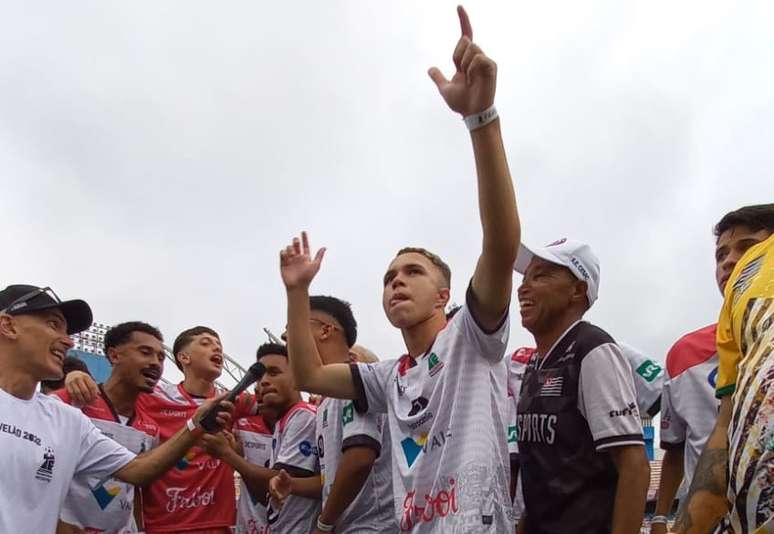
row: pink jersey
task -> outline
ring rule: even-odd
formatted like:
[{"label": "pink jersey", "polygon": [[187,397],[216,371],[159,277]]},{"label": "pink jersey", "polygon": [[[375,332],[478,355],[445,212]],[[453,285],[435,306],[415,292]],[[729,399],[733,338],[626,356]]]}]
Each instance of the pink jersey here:
[{"label": "pink jersey", "polygon": [[[194,531],[198,533],[225,532],[235,524],[236,500],[233,469],[224,462],[207,454],[200,446],[193,446],[178,463],[150,486],[144,496],[145,525],[147,533],[176,532]],[[138,405],[158,423],[162,442],[166,441],[185,426],[186,422],[206,399],[191,396],[180,384],[174,385],[157,385],[153,393],[140,396]],[[235,419],[249,415],[254,411],[254,397],[242,394],[238,400],[233,417]]]}]

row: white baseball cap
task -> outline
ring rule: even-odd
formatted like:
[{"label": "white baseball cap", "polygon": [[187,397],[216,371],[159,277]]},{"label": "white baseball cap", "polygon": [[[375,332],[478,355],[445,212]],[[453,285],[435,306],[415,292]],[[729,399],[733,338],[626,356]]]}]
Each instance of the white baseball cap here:
[{"label": "white baseball cap", "polygon": [[521,244],[514,267],[515,271],[524,274],[532,259],[536,256],[552,263],[566,267],[580,280],[587,283],[587,296],[590,307],[596,301],[598,294],[600,274],[600,267],[599,260],[588,244],[564,238],[553,242],[542,248],[535,248],[531,249]]}]

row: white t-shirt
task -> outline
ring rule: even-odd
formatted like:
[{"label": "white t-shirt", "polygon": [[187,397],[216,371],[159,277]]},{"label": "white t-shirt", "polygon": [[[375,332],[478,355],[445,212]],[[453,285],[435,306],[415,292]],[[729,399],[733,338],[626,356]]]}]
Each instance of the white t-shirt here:
[{"label": "white t-shirt", "polygon": [[467,304],[460,309],[437,336],[431,348],[416,360],[407,355],[395,360],[369,364],[353,365],[353,378],[360,393],[355,407],[387,413],[393,452],[393,486],[398,524],[401,531],[416,533],[444,532],[489,533],[511,532],[516,524],[509,492],[510,466],[507,439],[507,363],[503,357],[508,339],[509,325],[506,316],[496,332],[488,333],[479,328]]},{"label": "white t-shirt", "polygon": [[29,400],[19,399],[0,389],[0,474],[0,533],[47,533],[55,531],[60,510],[74,475],[103,482],[134,459],[135,455],[103,434],[82,412],[53,398],[37,393]]},{"label": "white t-shirt", "polygon": [[[318,456],[315,444],[316,438],[316,408],[304,402],[298,402],[276,424],[273,437],[271,463],[273,470],[285,469],[292,476],[318,476],[319,471]],[[315,525],[320,512],[320,500],[291,495],[285,501],[280,510],[274,510],[271,504],[267,507],[267,518],[272,534],[298,534],[310,532]]]},{"label": "white t-shirt", "polygon": [[716,325],[714,324],[685,335],[670,349],[666,359],[667,381],[664,387],[661,404],[661,449],[684,448],[684,474],[683,483],[678,493],[680,498],[686,494],[694,473],[700,455],[713,429],[718,412],[719,402],[714,395],[719,361],[716,345]]},{"label": "white t-shirt", "polygon": [[[270,468],[271,464],[271,457],[273,433],[266,425],[261,416],[251,416],[237,420],[234,429],[234,434],[242,443],[244,456],[247,461],[258,466]],[[236,530],[237,534],[270,534],[267,518],[267,509],[265,505],[251,495],[244,480],[240,479],[240,493],[237,505],[237,515]]]},{"label": "white t-shirt", "polygon": [[344,451],[351,446],[364,446],[374,449],[378,456],[367,479],[358,495],[338,519],[335,526],[336,534],[349,534],[395,532],[397,528],[394,513],[391,466],[392,456],[389,437],[384,426],[384,416],[380,414],[361,414],[355,411],[353,401],[325,398],[317,410],[317,448],[319,453],[321,478],[323,485],[322,503],[324,507],[333,486],[336,474]]},{"label": "white t-shirt", "polygon": [[661,365],[637,349],[622,343],[618,343],[621,351],[628,360],[632,370],[639,412],[643,416],[647,414],[653,416],[660,410],[660,402],[664,380],[664,371]]}]

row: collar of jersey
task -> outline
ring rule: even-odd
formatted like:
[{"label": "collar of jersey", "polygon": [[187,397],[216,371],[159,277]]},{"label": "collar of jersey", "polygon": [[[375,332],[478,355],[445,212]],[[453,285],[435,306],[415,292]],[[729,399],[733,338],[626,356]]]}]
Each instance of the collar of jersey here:
[{"label": "collar of jersey", "polygon": [[538,353],[538,363],[537,368],[541,369],[559,343],[565,338],[568,333],[580,323],[583,321],[580,319],[570,325],[559,337],[553,344],[546,354],[547,355],[543,356]]}]

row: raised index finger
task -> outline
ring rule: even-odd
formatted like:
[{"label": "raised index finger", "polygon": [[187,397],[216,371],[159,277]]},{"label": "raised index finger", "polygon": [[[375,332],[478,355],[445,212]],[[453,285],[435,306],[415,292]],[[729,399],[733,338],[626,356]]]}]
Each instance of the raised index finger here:
[{"label": "raised index finger", "polygon": [[310,253],[309,241],[308,236],[306,231],[302,231],[301,238],[302,236],[302,249],[304,254],[308,256]]},{"label": "raised index finger", "polygon": [[471,24],[468,16],[463,6],[462,5],[458,5],[457,9],[460,22],[462,36],[466,36],[472,40],[473,36],[473,32]]}]

